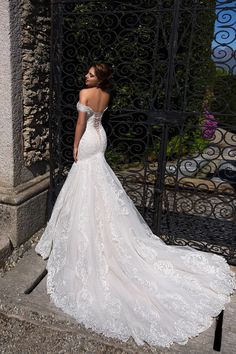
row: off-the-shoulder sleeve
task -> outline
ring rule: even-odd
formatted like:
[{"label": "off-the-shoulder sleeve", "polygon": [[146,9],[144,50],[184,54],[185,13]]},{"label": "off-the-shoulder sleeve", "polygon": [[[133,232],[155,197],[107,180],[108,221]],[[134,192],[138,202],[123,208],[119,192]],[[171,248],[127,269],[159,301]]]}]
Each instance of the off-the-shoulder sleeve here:
[{"label": "off-the-shoulder sleeve", "polygon": [[85,112],[89,113],[90,111],[89,107],[88,107],[85,105],[79,102],[77,104],[77,111],[80,112],[78,111]]}]

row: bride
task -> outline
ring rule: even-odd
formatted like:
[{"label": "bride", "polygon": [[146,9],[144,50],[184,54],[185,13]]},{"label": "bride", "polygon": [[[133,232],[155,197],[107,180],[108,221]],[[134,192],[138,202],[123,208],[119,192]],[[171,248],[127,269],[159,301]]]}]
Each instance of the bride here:
[{"label": "bride", "polygon": [[77,106],[78,116],[74,140],[74,162],[55,204],[52,215],[35,251],[47,260],[47,290],[53,303],[81,323],[99,333],[125,341],[132,337],[139,346],[145,343],[166,347],[174,343],[185,344],[189,337],[195,336],[209,327],[214,317],[218,315],[229,300],[235,286],[234,275],[223,257],[210,253],[204,253],[188,247],[166,245],[161,239],[154,235],[124,190],[120,182],[105,160],[104,154],[107,142],[106,135],[101,123],[102,116],[109,103],[109,95],[108,90],[112,73],[110,67],[104,63],[91,66],[86,76],[86,89],[81,90]]}]

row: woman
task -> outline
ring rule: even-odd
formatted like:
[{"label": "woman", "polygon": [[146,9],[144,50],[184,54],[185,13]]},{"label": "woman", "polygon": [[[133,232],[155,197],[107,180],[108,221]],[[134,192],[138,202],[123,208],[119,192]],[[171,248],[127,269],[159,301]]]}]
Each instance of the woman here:
[{"label": "woman", "polygon": [[105,63],[91,66],[86,76],[86,88],[80,92],[80,100],[76,106],[79,112],[74,141],[74,163],[55,204],[51,218],[40,241],[36,247],[36,252],[47,258],[47,290],[54,304],[86,326],[99,333],[126,341],[131,335],[139,346],[146,342],[151,345],[168,346],[174,342],[185,344],[189,338],[207,329],[212,324],[212,317],[217,316],[229,300],[229,296],[235,287],[234,277],[223,257],[214,254],[200,252],[189,247],[169,246],[153,234],[123,189],[121,184],[103,157],[106,147],[106,135],[101,123],[102,114],[107,108],[109,97],[107,90],[110,86],[111,70]]}]

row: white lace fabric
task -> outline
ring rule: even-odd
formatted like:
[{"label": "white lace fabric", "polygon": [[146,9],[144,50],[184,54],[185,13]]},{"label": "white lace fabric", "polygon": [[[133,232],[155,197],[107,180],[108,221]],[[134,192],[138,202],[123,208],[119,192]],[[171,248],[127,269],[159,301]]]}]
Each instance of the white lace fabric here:
[{"label": "white lace fabric", "polygon": [[44,258],[48,258],[47,267],[48,272],[47,283],[47,290],[54,304],[81,323],[99,333],[125,341],[127,341],[131,335],[139,346],[146,342],[152,345],[167,347],[174,343],[185,344],[189,337],[195,336],[209,327],[213,320],[230,300],[230,296],[235,288],[235,278],[224,258],[214,254],[197,251],[187,246],[168,246],[152,232],[124,190],[120,182],[105,160],[104,154],[107,142],[105,132],[101,124],[102,112],[94,112],[90,107],[77,103],[78,110],[87,112],[87,128],[79,144],[78,161],[74,162],[55,204],[51,218],[36,248],[36,252]]}]

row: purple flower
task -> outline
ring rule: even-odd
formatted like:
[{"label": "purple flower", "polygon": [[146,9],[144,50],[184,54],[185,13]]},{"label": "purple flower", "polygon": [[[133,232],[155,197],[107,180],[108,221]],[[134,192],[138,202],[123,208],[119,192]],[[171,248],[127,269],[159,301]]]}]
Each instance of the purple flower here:
[{"label": "purple flower", "polygon": [[205,111],[203,112],[204,118],[204,120],[202,124],[202,137],[206,139],[211,139],[214,135],[215,132],[218,125],[218,123],[215,119],[214,115],[208,112],[209,111]]},{"label": "purple flower", "polygon": [[204,126],[213,127],[217,127],[217,122],[215,121],[207,120],[204,122]]}]

